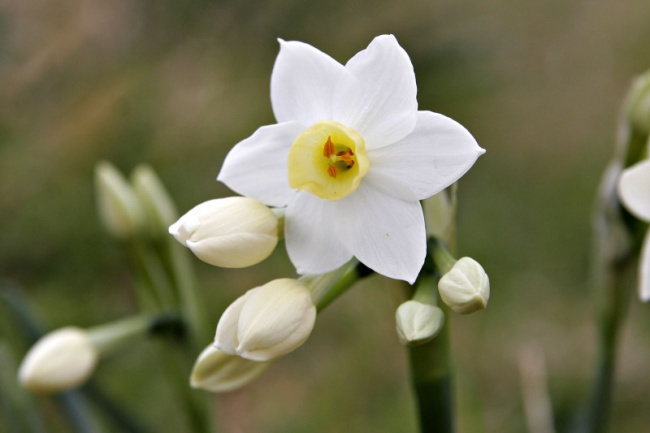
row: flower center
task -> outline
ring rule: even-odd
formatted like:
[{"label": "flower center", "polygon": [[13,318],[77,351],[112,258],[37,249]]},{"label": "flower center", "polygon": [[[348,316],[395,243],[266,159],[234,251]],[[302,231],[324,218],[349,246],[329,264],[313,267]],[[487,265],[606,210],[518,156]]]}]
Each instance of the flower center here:
[{"label": "flower center", "polygon": [[347,196],[356,190],[368,170],[369,164],[365,149],[365,143],[362,137],[355,131],[341,124],[331,121],[320,121],[303,131],[295,140],[289,152],[288,161],[288,171],[289,185],[293,188],[308,192],[326,200],[335,201]]}]

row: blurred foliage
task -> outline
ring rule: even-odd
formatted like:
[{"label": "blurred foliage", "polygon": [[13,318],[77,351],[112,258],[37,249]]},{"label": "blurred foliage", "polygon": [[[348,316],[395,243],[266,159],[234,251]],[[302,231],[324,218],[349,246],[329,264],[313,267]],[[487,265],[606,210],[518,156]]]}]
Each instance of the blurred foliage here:
[{"label": "blurred foliage", "polygon": [[[514,432],[524,430],[516,365],[517,355],[530,341],[541,343],[547,355],[551,391],[559,412],[584,392],[593,354],[594,329],[587,279],[591,230],[589,213],[598,180],[612,151],[619,107],[631,78],[650,67],[650,3],[643,0],[604,1],[426,0],[286,1],[8,0],[0,3],[0,211],[0,275],[27,286],[32,305],[54,325],[94,325],[134,311],[131,274],[96,219],[91,175],[96,160],[109,159],[127,173],[141,161],[153,165],[183,211],[202,201],[231,193],[214,180],[227,150],[261,125],[273,122],[269,96],[269,79],[280,38],[306,41],[343,62],[381,33],[394,33],[412,58],[419,84],[419,107],[448,115],[465,125],[488,152],[460,183],[459,251],[480,261],[491,276],[493,296],[488,310],[469,317],[454,317],[453,348],[456,355],[460,432]],[[393,308],[389,284],[375,276],[324,312],[307,346],[273,366],[260,381],[240,391],[218,397],[215,408],[223,431],[262,432],[347,431],[406,432],[415,430],[413,402],[407,382],[405,358],[393,332]],[[100,365],[96,380],[158,431],[174,431],[174,395],[158,388],[155,374],[164,374],[145,346]],[[650,386],[649,308],[634,303],[624,336],[613,417],[616,431],[640,431],[650,423],[645,394]],[[246,272],[215,269],[196,261],[214,324],[227,304],[247,288],[293,272],[283,252],[278,252],[271,260]]]}]

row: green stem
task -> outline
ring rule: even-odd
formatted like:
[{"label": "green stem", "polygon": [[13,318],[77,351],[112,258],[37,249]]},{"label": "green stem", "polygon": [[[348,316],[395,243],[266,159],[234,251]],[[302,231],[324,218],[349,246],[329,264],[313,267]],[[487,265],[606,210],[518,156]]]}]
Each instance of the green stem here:
[{"label": "green stem", "polygon": [[[595,374],[588,394],[574,430],[577,433],[601,433],[606,431],[611,405],[615,374],[618,337],[623,324],[630,295],[629,285],[634,268],[634,251],[638,248],[632,235],[640,230],[637,220],[631,219],[626,223],[626,214],[622,213],[616,192],[616,184],[623,166],[615,160],[607,169],[600,186],[594,221],[595,248],[592,263],[592,283],[596,304],[598,324],[598,349]],[[635,147],[632,139],[627,149]]]},{"label": "green stem", "polygon": [[207,343],[213,339],[213,332],[207,324],[206,312],[198,294],[197,286],[195,277],[191,262],[189,258],[187,250],[170,237],[169,241],[164,244],[162,254],[165,265],[171,272],[178,299],[180,300],[180,310],[190,326],[191,342],[198,355],[198,353]]},{"label": "green stem", "polygon": [[449,325],[446,314],[444,323],[441,332],[431,341],[422,345],[408,348],[412,381],[414,387],[417,403],[421,433],[452,433],[454,429],[453,412],[454,414],[450,359],[449,361]]},{"label": "green stem", "polygon": [[148,286],[149,295],[153,294],[158,303],[158,309],[176,308],[178,303],[170,280],[161,262],[148,245],[140,239],[135,239],[132,245],[132,250],[138,273],[142,275]]},{"label": "green stem", "polygon": [[576,432],[581,433],[602,433],[607,431],[615,379],[616,359],[618,344],[618,340],[625,316],[625,312],[629,297],[629,281],[630,261],[625,261],[612,268],[600,291],[599,307],[600,313],[598,343],[598,350],[595,373],[584,411]]},{"label": "green stem", "polygon": [[317,307],[317,311],[320,312],[350,288],[355,283],[361,279],[372,274],[374,272],[355,260],[354,260],[338,270],[331,274],[336,278],[331,278],[331,282],[328,273],[323,277],[328,280],[328,284],[324,284],[324,280],[320,282],[320,286],[314,289],[313,297]]}]

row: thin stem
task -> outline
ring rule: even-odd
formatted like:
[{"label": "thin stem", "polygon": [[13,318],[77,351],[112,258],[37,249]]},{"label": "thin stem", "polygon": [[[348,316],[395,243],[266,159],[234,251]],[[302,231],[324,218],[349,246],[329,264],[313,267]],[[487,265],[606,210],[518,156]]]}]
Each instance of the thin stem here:
[{"label": "thin stem", "polygon": [[599,294],[600,298],[600,312],[597,361],[593,382],[587,399],[586,406],[576,432],[581,433],[602,433],[607,431],[615,379],[616,361],[618,340],[625,316],[625,312],[629,297],[628,285],[629,281],[630,261],[620,263],[610,271],[608,277]]},{"label": "thin stem", "polygon": [[169,242],[164,243],[162,255],[166,266],[170,269],[173,276],[173,283],[176,289],[178,298],[180,301],[180,309],[189,325],[190,329],[192,344],[197,353],[212,339],[212,332],[207,324],[206,312],[198,294],[196,280],[192,266],[185,248],[178,244],[170,237]]},{"label": "thin stem", "polygon": [[341,273],[337,275],[334,283],[322,286],[323,290],[320,290],[314,297],[317,307],[317,311],[320,312],[350,288],[355,283],[361,279],[373,273],[374,272],[357,261],[353,261],[341,268]]},{"label": "thin stem", "polygon": [[631,220],[625,224],[625,216],[622,212],[616,195],[616,183],[623,165],[614,160],[606,172],[600,186],[594,222],[595,252],[592,265],[594,294],[596,302],[598,325],[598,351],[595,372],[589,393],[574,430],[578,433],[601,433],[606,431],[610,411],[614,384],[618,338],[624,320],[629,297],[629,284],[634,262],[634,241],[630,234],[638,230],[638,222]]},{"label": "thin stem", "polygon": [[169,308],[174,308],[177,304],[177,300],[168,275],[162,264],[150,246],[138,239],[133,242],[134,258],[140,273],[144,276],[159,304],[158,308],[162,309]]}]

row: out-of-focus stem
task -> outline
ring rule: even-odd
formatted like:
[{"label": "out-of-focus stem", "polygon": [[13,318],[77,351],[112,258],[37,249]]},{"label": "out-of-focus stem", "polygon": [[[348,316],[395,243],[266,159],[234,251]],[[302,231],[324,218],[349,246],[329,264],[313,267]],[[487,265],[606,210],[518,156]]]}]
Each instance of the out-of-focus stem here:
[{"label": "out-of-focus stem", "polygon": [[[630,278],[634,267],[633,240],[630,234],[639,225],[630,220],[626,226],[625,217],[617,198],[616,184],[624,164],[618,160],[625,155],[620,155],[610,165],[606,171],[599,189],[599,194],[594,216],[594,254],[592,262],[592,283],[597,314],[598,336],[598,348],[595,371],[589,392],[575,429],[575,433],[601,433],[607,431],[614,384],[618,338],[623,323],[630,294]],[[624,138],[629,140],[628,149],[638,148],[634,134]]]}]

